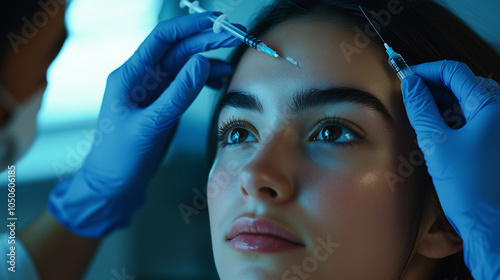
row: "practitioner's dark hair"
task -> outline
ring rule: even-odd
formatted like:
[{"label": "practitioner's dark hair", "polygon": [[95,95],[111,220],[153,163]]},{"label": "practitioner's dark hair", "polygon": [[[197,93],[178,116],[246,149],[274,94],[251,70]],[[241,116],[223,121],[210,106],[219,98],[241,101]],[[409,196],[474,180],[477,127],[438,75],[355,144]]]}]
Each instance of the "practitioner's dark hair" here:
[{"label": "practitioner's dark hair", "polygon": [[22,19],[30,21],[36,12],[41,9],[37,1],[18,0],[16,1],[6,1],[2,4],[2,8],[0,12],[0,59],[3,59],[3,57],[8,51],[11,46],[11,40],[8,38],[12,38],[13,35],[22,36],[22,28],[25,23]]},{"label": "practitioner's dark hair", "polygon": [[[367,25],[367,21],[358,6],[362,7],[367,13],[371,20],[376,24],[383,38],[396,50],[403,55],[409,66],[444,59],[460,61],[468,65],[476,75],[500,80],[500,56],[482,39],[460,19],[443,7],[430,0],[281,0],[277,0],[258,13],[259,17],[253,21],[256,25],[248,32],[254,36],[260,37],[274,26],[292,19],[301,18],[313,20],[318,19],[331,19],[360,29],[364,31]],[[416,208],[413,214],[413,236],[405,254],[402,258],[401,270],[395,272],[394,278],[399,279],[403,274],[413,252],[415,243],[421,229],[420,225],[425,221],[428,211],[434,211],[439,218],[439,226],[452,236],[457,235],[447,220],[440,205],[429,175],[423,165],[421,180],[423,187],[419,188],[416,197]],[[464,263],[463,251],[441,260],[435,279],[473,279]],[[217,151],[216,138],[216,129],[220,108],[216,108],[212,121],[209,143],[209,163],[213,162]],[[234,52],[230,62],[236,67],[247,47],[243,45]],[[372,45],[379,45],[382,52],[383,47],[378,38],[372,38]],[[390,14],[390,18],[378,15]],[[390,10],[398,12],[391,14]]]}]

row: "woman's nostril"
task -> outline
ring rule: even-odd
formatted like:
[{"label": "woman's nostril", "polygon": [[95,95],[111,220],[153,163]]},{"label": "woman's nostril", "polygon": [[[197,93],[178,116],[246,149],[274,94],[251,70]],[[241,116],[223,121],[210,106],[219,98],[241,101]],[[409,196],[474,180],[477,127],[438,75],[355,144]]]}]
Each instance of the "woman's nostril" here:
[{"label": "woman's nostril", "polygon": [[241,187],[241,192],[242,192],[244,196],[248,196],[249,194],[244,187]]},{"label": "woman's nostril", "polygon": [[263,194],[272,198],[276,198],[278,195],[277,191],[272,188],[268,187],[263,187],[258,191],[263,192]]}]

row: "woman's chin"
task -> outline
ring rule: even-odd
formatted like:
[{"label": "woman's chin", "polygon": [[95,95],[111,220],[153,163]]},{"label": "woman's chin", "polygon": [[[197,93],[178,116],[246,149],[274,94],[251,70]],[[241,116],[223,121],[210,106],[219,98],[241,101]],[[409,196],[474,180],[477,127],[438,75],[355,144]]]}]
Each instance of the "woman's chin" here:
[{"label": "woman's chin", "polygon": [[241,269],[235,269],[226,275],[221,275],[221,280],[230,280],[234,279],[243,280],[271,280],[282,279],[281,275],[279,275],[279,271],[270,271],[269,269],[260,267],[253,266],[249,266]]}]

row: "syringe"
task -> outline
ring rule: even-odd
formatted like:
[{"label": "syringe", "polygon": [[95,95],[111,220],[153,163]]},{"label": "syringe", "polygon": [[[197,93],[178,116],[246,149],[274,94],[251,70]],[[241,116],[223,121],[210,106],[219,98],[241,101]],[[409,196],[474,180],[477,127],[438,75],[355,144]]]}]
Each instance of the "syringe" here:
[{"label": "syringe", "polygon": [[400,80],[402,80],[406,77],[414,74],[413,73],[412,71],[405,61],[402,56],[394,51],[383,39],[371,21],[367,16],[363,9],[359,6],[360,9],[366,18],[372,26],[384,44],[384,46],[389,57],[388,61],[391,66],[396,73]]},{"label": "syringe", "polygon": [[[209,19],[214,22],[213,29],[214,33],[218,33],[224,30],[233,36],[239,39],[252,48],[260,52],[263,52],[271,56],[276,58],[280,58],[286,60],[291,63],[300,68],[300,65],[293,58],[289,57],[284,58],[278,55],[276,51],[273,50],[266,45],[258,39],[242,31],[233,25],[229,23],[229,19],[228,16],[223,14],[217,17],[213,15],[209,16]],[[207,11],[199,6],[199,1],[181,0],[179,6],[182,8],[189,7],[189,14],[202,13]]]}]

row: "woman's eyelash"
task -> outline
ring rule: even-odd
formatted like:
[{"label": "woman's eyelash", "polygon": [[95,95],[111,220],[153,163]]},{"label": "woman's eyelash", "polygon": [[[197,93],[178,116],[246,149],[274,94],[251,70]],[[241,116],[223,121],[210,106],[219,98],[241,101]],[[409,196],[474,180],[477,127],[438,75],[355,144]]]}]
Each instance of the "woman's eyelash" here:
[{"label": "woman's eyelash", "polygon": [[[321,130],[329,126],[338,126],[344,129],[346,129],[354,135],[356,139],[349,141],[320,141],[336,146],[354,146],[363,142],[366,137],[365,133],[359,132],[359,128],[357,128],[349,122],[341,118],[334,116],[324,116],[318,121],[314,127],[314,136],[321,132]],[[238,128],[247,129],[251,134],[253,129],[249,128],[249,122],[245,120],[239,119],[233,116],[226,121],[221,124],[218,128],[218,142],[220,149],[232,144],[227,141],[228,135],[233,129]],[[316,140],[317,136],[315,137],[311,136],[311,140]]]},{"label": "woman's eyelash", "polygon": [[365,136],[357,130],[360,130],[356,128],[351,124],[351,123],[341,118],[334,116],[327,116],[322,118],[321,119],[318,123],[317,123],[315,127],[323,127],[329,125],[338,125],[343,127],[349,130],[357,137],[364,140]]}]

